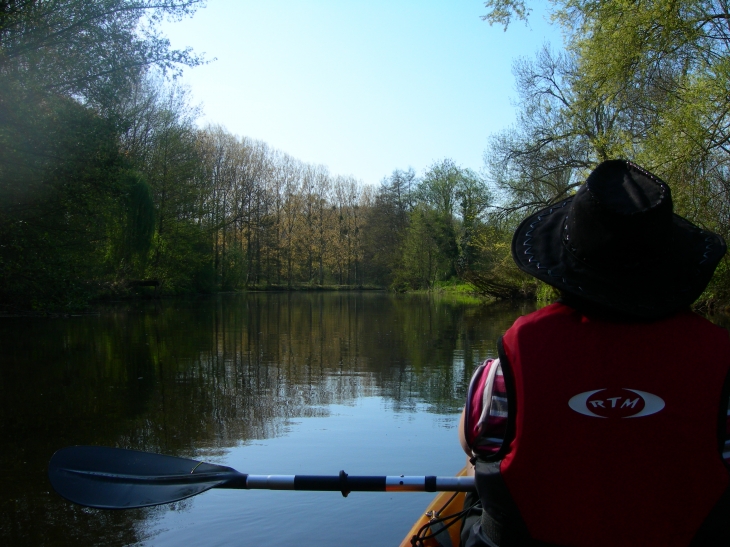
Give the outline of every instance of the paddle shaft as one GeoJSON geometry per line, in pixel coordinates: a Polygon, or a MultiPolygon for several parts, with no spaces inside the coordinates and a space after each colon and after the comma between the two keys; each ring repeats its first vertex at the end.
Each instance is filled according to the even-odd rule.
{"type": "Polygon", "coordinates": [[[474,489],[474,482],[473,477],[402,476],[350,476],[342,471],[339,476],[299,475],[247,475],[245,483],[247,489],[294,490],[325,491],[339,491],[345,494],[349,492],[363,491],[397,492],[401,491],[416,492],[457,491],[470,491],[474,489]]]}

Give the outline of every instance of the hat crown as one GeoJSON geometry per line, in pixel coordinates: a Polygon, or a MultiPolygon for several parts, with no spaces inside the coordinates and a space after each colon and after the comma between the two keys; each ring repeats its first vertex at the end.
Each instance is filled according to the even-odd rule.
{"type": "Polygon", "coordinates": [[[563,244],[568,251],[589,266],[613,269],[633,268],[658,261],[666,252],[671,242],[673,207],[669,188],[661,179],[630,162],[619,160],[611,160],[603,163],[594,170],[573,198],[570,212],[565,221],[563,233],[563,244]]]}
{"type": "MultiPolygon", "coordinates": [[[[655,176],[628,162],[615,160],[603,163],[586,181],[587,190],[591,193],[596,201],[609,212],[618,215],[632,215],[646,212],[667,203],[668,186],[655,176]]],[[[671,207],[671,198],[668,201],[671,207]]]]}

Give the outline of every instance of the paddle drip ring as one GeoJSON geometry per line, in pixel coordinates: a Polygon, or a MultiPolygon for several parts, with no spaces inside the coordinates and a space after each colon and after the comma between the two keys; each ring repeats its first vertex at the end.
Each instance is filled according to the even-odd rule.
{"type": "Polygon", "coordinates": [[[348,486],[347,481],[348,474],[343,470],[339,471],[339,476],[341,491],[343,497],[347,497],[350,492],[347,487],[348,486]]]}

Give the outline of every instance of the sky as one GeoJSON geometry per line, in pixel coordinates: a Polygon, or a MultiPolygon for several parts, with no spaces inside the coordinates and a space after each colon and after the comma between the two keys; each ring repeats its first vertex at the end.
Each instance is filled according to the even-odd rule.
{"type": "Polygon", "coordinates": [[[515,21],[507,31],[479,19],[487,12],[481,0],[211,0],[191,18],[161,27],[175,49],[189,46],[212,61],[206,65],[185,70],[181,81],[189,90],[192,104],[201,106],[200,126],[220,125],[230,133],[262,141],[306,163],[326,165],[332,175],[352,176],[367,184],[377,184],[395,170],[413,168],[420,176],[434,163],[448,157],[460,166],[481,172],[489,136],[511,127],[516,120],[516,93],[511,63],[518,57],[532,57],[546,41],[556,49],[563,46],[559,29],[550,25],[544,11],[534,11],[528,25],[515,21]]]}

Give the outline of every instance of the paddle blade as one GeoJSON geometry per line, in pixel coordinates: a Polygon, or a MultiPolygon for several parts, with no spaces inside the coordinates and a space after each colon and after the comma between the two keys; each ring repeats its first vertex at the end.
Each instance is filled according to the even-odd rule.
{"type": "Polygon", "coordinates": [[[131,450],[92,446],[75,446],[61,449],[54,454],[49,464],[49,478],[54,489],[62,496],[72,502],[89,507],[112,509],[123,509],[150,506],[173,502],[193,496],[215,487],[245,481],[245,476],[228,467],[204,463],[193,460],[131,450]]]}

